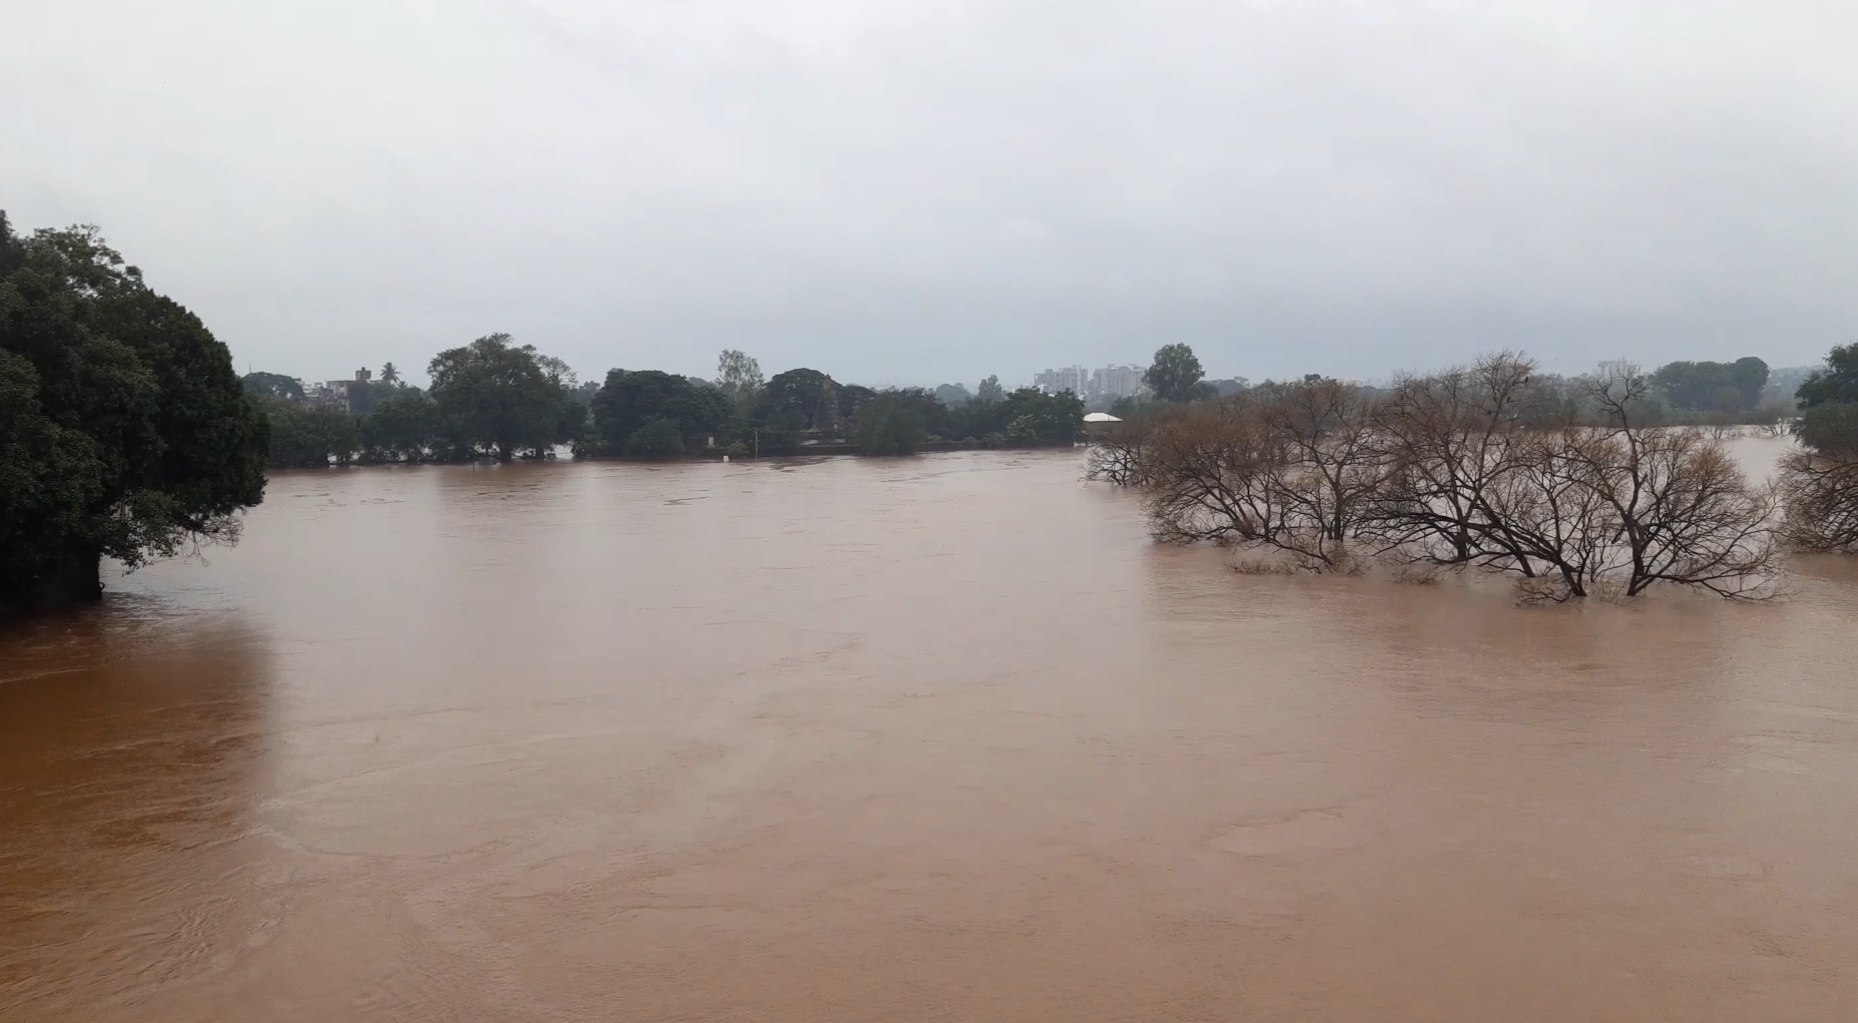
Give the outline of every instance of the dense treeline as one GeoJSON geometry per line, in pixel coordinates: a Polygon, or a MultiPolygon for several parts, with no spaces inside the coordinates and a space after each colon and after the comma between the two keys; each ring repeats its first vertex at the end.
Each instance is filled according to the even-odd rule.
{"type": "Polygon", "coordinates": [[[1823,369],[1809,377],[1798,389],[1797,398],[1801,411],[1794,430],[1803,448],[1783,459],[1780,489],[1786,510],[1785,531],[1787,538],[1801,549],[1858,553],[1858,344],[1834,347],[1823,369]]]}
{"type": "Polygon", "coordinates": [[[1074,394],[1047,395],[1031,387],[1005,394],[992,377],[981,383],[980,394],[951,405],[924,388],[878,390],[839,383],[818,369],[798,368],[764,379],[755,360],[736,350],[722,353],[716,380],[703,380],[655,370],[611,370],[602,382],[581,384],[564,364],[500,333],[440,354],[430,363],[431,387],[426,392],[389,377],[346,382],[348,409],[308,401],[298,381],[266,372],[246,376],[247,393],[265,408],[271,423],[271,464],[287,467],[393,462],[441,462],[543,458],[564,444],[580,457],[672,458],[691,453],[693,446],[744,456],[785,454],[825,441],[875,455],[911,454],[929,440],[966,441],[985,446],[1067,443],[1078,437],[1084,405],[1074,394]]]}
{"type": "MultiPolygon", "coordinates": [[[[1575,379],[1546,376],[1524,357],[1505,353],[1441,373],[1409,376],[1382,390],[1323,378],[1255,387],[1219,401],[1163,406],[1113,428],[1089,456],[1091,478],[1145,488],[1154,535],[1165,542],[1215,541],[1273,554],[1255,566],[1351,572],[1378,561],[1424,571],[1474,569],[1515,576],[1531,598],[1561,600],[1607,591],[1631,596],[1665,584],[1746,599],[1771,593],[1779,540],[1821,549],[1858,549],[1858,347],[1836,348],[1826,368],[1799,388],[1801,452],[1786,459],[1776,486],[1753,483],[1739,469],[1718,429],[1672,422],[1658,379],[1624,363],[1575,379]]],[[[1719,402],[1752,406],[1767,374],[1740,363],[1744,372],[1732,395],[1719,388],[1719,402]]]]}
{"type": "Polygon", "coordinates": [[[101,595],[100,559],[111,556],[131,568],[194,543],[235,537],[238,511],[263,499],[266,423],[243,396],[228,351],[190,311],[152,289],[93,229],[44,230],[18,237],[0,212],[0,617],[44,606],[94,599],[101,595]]]}

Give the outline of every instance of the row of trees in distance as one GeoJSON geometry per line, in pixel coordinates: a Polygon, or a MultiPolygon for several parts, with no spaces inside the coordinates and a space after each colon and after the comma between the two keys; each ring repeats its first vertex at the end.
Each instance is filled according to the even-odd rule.
{"type": "Polygon", "coordinates": [[[1069,443],[1079,435],[1084,405],[1074,394],[1047,395],[1031,387],[1007,393],[993,376],[981,382],[977,393],[953,404],[922,388],[875,389],[839,382],[817,369],[795,368],[764,379],[756,360],[737,350],[722,352],[714,381],[654,370],[610,370],[602,382],[580,382],[565,364],[501,333],[438,354],[429,365],[431,386],[423,390],[402,382],[389,363],[376,381],[349,381],[347,408],[307,401],[299,382],[275,373],[251,373],[243,379],[248,394],[265,409],[271,428],[271,464],[282,467],[385,462],[446,462],[543,458],[564,444],[583,457],[675,458],[697,445],[739,455],[784,454],[824,440],[873,455],[912,454],[928,441],[958,441],[987,446],[1069,443]]]}
{"type": "MultiPolygon", "coordinates": [[[[1707,425],[1774,424],[1795,413],[1797,405],[1792,395],[1770,389],[1771,370],[1765,360],[1750,356],[1730,362],[1680,361],[1665,364],[1644,378],[1644,392],[1637,401],[1637,416],[1646,423],[1707,425]]],[[[1151,404],[1173,405],[1216,400],[1231,396],[1252,386],[1244,377],[1209,382],[1192,348],[1184,344],[1170,344],[1159,349],[1144,377],[1147,393],[1118,400],[1109,410],[1120,417],[1138,416],[1151,404]]],[[[1541,386],[1568,391],[1579,388],[1575,380],[1537,372],[1541,386]]],[[[1301,378],[1307,383],[1325,379],[1318,373],[1301,378]]],[[[1370,395],[1386,390],[1360,385],[1370,395]]]]}

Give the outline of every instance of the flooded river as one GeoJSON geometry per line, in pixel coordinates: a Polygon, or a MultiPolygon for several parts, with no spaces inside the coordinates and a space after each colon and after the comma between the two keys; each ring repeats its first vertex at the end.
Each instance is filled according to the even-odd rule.
{"type": "Polygon", "coordinates": [[[1803,564],[1785,601],[1756,607],[1683,600],[1529,610],[1459,584],[1239,576],[1218,552],[1153,546],[1132,496],[1080,483],[1077,455],[1061,452],[774,464],[377,469],[277,476],[239,547],[117,579],[101,610],[0,632],[0,1018],[8,1021],[393,1020],[1147,1021],[1858,1020],[1858,569],[1836,561],[1803,564]]]}

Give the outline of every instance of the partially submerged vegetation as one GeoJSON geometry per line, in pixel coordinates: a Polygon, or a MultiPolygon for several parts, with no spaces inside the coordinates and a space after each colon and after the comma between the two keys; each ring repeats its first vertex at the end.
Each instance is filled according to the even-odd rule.
{"type": "Polygon", "coordinates": [[[243,397],[228,351],[189,310],[153,290],[92,228],[45,230],[18,237],[0,212],[0,617],[100,598],[102,557],[114,558],[129,568],[203,542],[231,540],[238,534],[238,511],[263,499],[266,422],[243,397]]]}
{"type": "Polygon", "coordinates": [[[1858,554],[1858,344],[1834,347],[1823,369],[1801,385],[1797,394],[1802,413],[1794,431],[1803,448],[1783,459],[1779,488],[1786,511],[1784,534],[1790,543],[1805,550],[1858,554]]]}
{"type": "MultiPolygon", "coordinates": [[[[1253,551],[1254,565],[1317,572],[1353,572],[1380,562],[1409,574],[1469,570],[1513,576],[1528,599],[1558,601],[1601,593],[1635,596],[1660,586],[1699,590],[1734,599],[1757,599],[1773,593],[1782,542],[1820,550],[1858,550],[1858,394],[1833,385],[1858,373],[1858,352],[1839,348],[1825,371],[1801,387],[1803,450],[1785,459],[1775,485],[1748,480],[1727,448],[1724,431],[1710,424],[1671,424],[1659,406],[1655,379],[1624,362],[1574,380],[1544,376],[1521,355],[1503,353],[1439,373],[1406,377],[1383,390],[1322,378],[1255,387],[1219,401],[1153,408],[1134,421],[1113,425],[1089,455],[1089,477],[1144,490],[1155,538],[1168,542],[1211,541],[1253,551]]],[[[1759,389],[1748,372],[1733,399],[1744,400],[1759,389]]]]}

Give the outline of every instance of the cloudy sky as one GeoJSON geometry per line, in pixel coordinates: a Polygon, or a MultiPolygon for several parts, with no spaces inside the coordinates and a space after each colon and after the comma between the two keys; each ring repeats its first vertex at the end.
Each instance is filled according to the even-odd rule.
{"type": "Polygon", "coordinates": [[[10,5],[0,40],[0,200],[19,226],[95,222],[163,290],[196,309],[246,366],[320,379],[384,361],[420,368],[436,350],[505,330],[596,377],[612,366],[711,374],[718,348],[746,348],[768,372],[803,364],[861,383],[1022,380],[1048,365],[1144,362],[1160,343],[1190,342],[1213,375],[1280,376],[1314,371],[1367,378],[1519,346],[1560,370],[1626,354],[1645,362],[1758,354],[1778,366],[1816,361],[1830,345],[1858,339],[1858,4],[1755,0],[1249,0],[790,0],[62,0],[10,5]]]}

